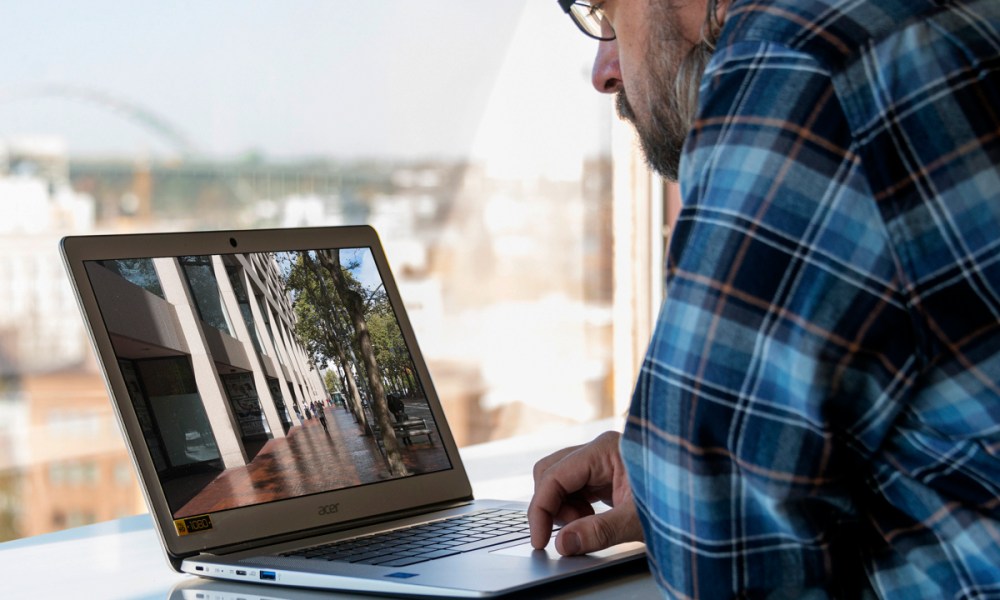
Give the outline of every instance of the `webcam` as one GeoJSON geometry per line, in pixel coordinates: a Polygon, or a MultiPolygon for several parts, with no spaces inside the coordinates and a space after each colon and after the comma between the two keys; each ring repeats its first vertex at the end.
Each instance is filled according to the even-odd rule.
{"type": "Polygon", "coordinates": [[[238,243],[235,237],[231,237],[229,240],[230,245],[235,248],[238,246],[238,243]]]}

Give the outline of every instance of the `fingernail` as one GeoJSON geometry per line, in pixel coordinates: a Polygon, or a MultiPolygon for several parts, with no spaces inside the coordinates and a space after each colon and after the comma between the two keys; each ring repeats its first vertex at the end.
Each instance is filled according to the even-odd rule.
{"type": "Polygon", "coordinates": [[[571,532],[562,533],[562,545],[565,555],[575,555],[580,553],[582,549],[582,544],[578,534],[571,532]]]}

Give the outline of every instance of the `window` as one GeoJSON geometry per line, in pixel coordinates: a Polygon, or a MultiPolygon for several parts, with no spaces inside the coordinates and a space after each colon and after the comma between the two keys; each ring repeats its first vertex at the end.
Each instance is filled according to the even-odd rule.
{"type": "Polygon", "coordinates": [[[164,294],[152,260],[140,258],[138,259],[112,260],[98,261],[101,265],[117,274],[128,281],[164,299],[164,294]]]}
{"type": "MultiPolygon", "coordinates": [[[[432,6],[400,0],[358,3],[341,0],[127,4],[95,0],[39,0],[5,7],[0,33],[13,60],[0,74],[0,526],[0,539],[31,535],[93,519],[117,517],[26,484],[51,472],[4,448],[46,446],[67,430],[93,436],[92,448],[113,448],[102,459],[117,465],[125,454],[56,250],[63,234],[369,223],[379,231],[430,370],[460,446],[622,413],[658,297],[665,195],[635,156],[630,132],[617,124],[610,101],[591,90],[588,76],[596,44],[579,34],[555,4],[521,0],[493,3],[441,0],[432,6]]],[[[278,284],[275,272],[248,288],[204,257],[187,257],[182,267],[203,323],[236,338],[242,319],[262,360],[288,363],[290,328],[265,288],[278,284]],[[231,284],[242,314],[229,314],[218,290],[231,284]]],[[[170,364],[133,362],[122,367],[134,381],[133,404],[151,423],[190,410],[192,390],[158,391],[154,372],[170,364]]],[[[171,431],[152,445],[163,469],[213,463],[218,450],[200,416],[196,427],[171,431]]],[[[270,396],[285,427],[311,389],[281,376],[253,385],[256,396],[270,396]]],[[[163,297],[153,263],[134,261],[104,265],[149,292],[163,297]]],[[[257,431],[256,409],[247,411],[247,438],[262,439],[278,430],[257,431]]],[[[60,446],[52,461],[73,461],[84,448],[60,446]]],[[[129,500],[137,513],[145,509],[135,487],[129,500]]],[[[120,474],[106,478],[117,491],[120,474]]]]}
{"type": "Polygon", "coordinates": [[[85,462],[73,461],[71,462],[54,462],[49,464],[49,483],[55,486],[80,486],[93,487],[99,482],[99,469],[98,465],[90,462],[85,462]]]}
{"type": "Polygon", "coordinates": [[[231,333],[228,315],[223,304],[211,256],[190,256],[178,259],[183,269],[189,288],[202,321],[227,334],[231,333]]]}
{"type": "Polygon", "coordinates": [[[93,410],[75,410],[57,409],[49,412],[46,426],[51,434],[58,437],[75,438],[94,438],[100,435],[106,422],[101,411],[93,410]]]}
{"type": "Polygon", "coordinates": [[[227,271],[235,296],[254,348],[258,354],[263,354],[264,351],[259,339],[248,295],[241,276],[241,270],[238,266],[228,265],[227,271]]]}

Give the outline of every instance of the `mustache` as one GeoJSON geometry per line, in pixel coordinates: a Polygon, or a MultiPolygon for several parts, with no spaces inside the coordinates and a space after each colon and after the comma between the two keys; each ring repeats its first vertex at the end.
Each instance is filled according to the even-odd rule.
{"type": "Polygon", "coordinates": [[[634,110],[629,102],[624,90],[620,90],[616,95],[615,104],[617,114],[619,118],[635,125],[635,115],[634,110]]]}

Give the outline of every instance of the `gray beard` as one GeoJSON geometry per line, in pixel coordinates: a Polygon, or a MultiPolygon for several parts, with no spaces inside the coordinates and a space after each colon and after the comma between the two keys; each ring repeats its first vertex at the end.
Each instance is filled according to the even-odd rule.
{"type": "Polygon", "coordinates": [[[634,125],[647,165],[669,181],[677,181],[684,142],[693,125],[697,111],[698,95],[701,78],[713,52],[713,47],[704,41],[693,44],[683,42],[672,25],[668,14],[660,14],[655,22],[663,24],[653,32],[654,38],[645,57],[650,69],[650,90],[649,123],[639,121],[623,89],[617,94],[616,106],[619,117],[634,125]],[[676,61],[679,43],[684,56],[676,61]]]}
{"type": "Polygon", "coordinates": [[[652,123],[648,126],[639,123],[624,91],[620,91],[617,96],[616,106],[619,117],[629,122],[634,126],[644,158],[648,166],[667,180],[676,182],[679,177],[679,168],[684,140],[690,127],[680,123],[674,111],[667,108],[662,104],[656,104],[651,112],[652,123]]]}

